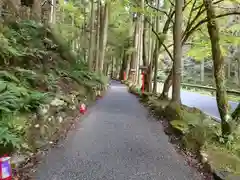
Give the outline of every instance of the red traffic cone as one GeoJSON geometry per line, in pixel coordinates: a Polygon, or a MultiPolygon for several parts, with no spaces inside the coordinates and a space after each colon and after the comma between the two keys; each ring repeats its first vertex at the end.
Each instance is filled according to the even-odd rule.
{"type": "Polygon", "coordinates": [[[79,110],[81,114],[85,114],[86,110],[86,106],[83,102],[80,106],[80,109],[79,110]]]}
{"type": "Polygon", "coordinates": [[[12,180],[12,172],[10,160],[10,157],[6,156],[2,157],[0,159],[0,180],[12,180]]]}

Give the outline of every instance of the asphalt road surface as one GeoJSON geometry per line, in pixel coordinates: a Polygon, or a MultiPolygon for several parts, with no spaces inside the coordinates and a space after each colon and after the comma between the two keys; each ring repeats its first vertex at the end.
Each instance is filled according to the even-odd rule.
{"type": "Polygon", "coordinates": [[[194,180],[202,180],[201,175],[194,169],[186,165],[183,157],[178,154],[172,145],[168,142],[168,138],[163,131],[161,124],[148,115],[147,109],[142,106],[134,96],[128,93],[126,87],[117,83],[113,83],[107,94],[104,98],[98,101],[96,105],[89,110],[89,114],[78,124],[76,129],[72,131],[64,142],[56,148],[50,150],[45,158],[39,165],[35,174],[34,180],[194,180]]]}
{"type": "MultiPolygon", "coordinates": [[[[188,106],[191,107],[195,107],[199,109],[205,113],[206,114],[215,118],[216,120],[220,121],[220,118],[217,106],[216,97],[214,96],[206,95],[195,92],[187,91],[182,89],[181,92],[181,99],[183,104],[188,106]]],[[[230,107],[231,105],[231,110],[234,111],[238,104],[238,102],[229,101],[230,107]]],[[[161,93],[163,88],[163,83],[159,82],[158,83],[158,93],[161,93]]],[[[172,88],[170,88],[169,93],[169,98],[171,98],[172,90],[172,88]]]]}
{"type": "MultiPolygon", "coordinates": [[[[201,94],[194,92],[185,91],[181,91],[181,97],[182,103],[186,105],[191,107],[195,107],[201,110],[208,115],[209,115],[217,119],[218,120],[220,120],[217,106],[216,97],[201,94]]],[[[229,103],[231,106],[232,110],[233,110],[237,107],[238,103],[236,102],[229,101],[229,103]]]]}

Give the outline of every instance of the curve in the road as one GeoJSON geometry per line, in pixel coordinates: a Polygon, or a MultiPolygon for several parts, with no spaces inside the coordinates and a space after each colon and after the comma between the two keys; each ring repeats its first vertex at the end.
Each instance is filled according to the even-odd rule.
{"type": "MultiPolygon", "coordinates": [[[[199,92],[194,92],[188,91],[181,89],[181,99],[183,104],[190,107],[194,107],[199,109],[206,114],[210,116],[215,118],[216,120],[220,121],[220,118],[217,105],[216,98],[217,97],[213,96],[197,93],[199,92]]],[[[233,112],[236,108],[238,104],[238,102],[229,101],[230,107],[231,105],[231,109],[233,112]]],[[[157,87],[158,85],[158,93],[161,93],[163,88],[163,83],[159,82],[158,81],[157,87]]],[[[169,93],[169,98],[171,98],[172,90],[172,88],[170,88],[169,93]]]]}
{"type": "MultiPolygon", "coordinates": [[[[216,100],[216,97],[214,97],[207,95],[200,94],[195,92],[191,92],[182,90],[181,93],[181,99],[183,104],[191,107],[195,107],[201,110],[208,115],[209,115],[217,119],[218,120],[220,119],[216,100]]],[[[236,102],[229,101],[229,103],[231,106],[232,110],[233,110],[237,107],[238,103],[236,102]]]]}
{"type": "Polygon", "coordinates": [[[176,151],[172,145],[168,142],[168,138],[163,131],[161,124],[148,116],[148,112],[138,101],[133,95],[129,94],[124,86],[113,82],[112,85],[106,96],[102,99],[98,101],[96,105],[90,110],[90,114],[80,123],[76,126],[79,127],[70,134],[60,147],[50,150],[48,154],[43,161],[38,167],[33,179],[36,180],[194,180],[198,180],[202,179],[201,175],[194,169],[187,166],[183,158],[176,151]]]}

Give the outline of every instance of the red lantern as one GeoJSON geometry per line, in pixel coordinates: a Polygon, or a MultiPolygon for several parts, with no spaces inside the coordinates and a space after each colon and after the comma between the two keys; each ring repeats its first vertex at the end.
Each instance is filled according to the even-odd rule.
{"type": "Polygon", "coordinates": [[[86,110],[86,106],[83,102],[80,106],[80,109],[79,110],[81,114],[85,114],[86,110]]]}
{"type": "Polygon", "coordinates": [[[0,180],[12,180],[12,172],[10,160],[10,157],[6,156],[1,158],[0,159],[0,180]]]}

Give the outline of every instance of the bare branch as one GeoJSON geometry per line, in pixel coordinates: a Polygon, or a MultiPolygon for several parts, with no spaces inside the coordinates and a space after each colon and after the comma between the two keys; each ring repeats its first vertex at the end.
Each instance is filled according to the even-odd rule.
{"type": "Polygon", "coordinates": [[[186,27],[185,32],[184,30],[183,37],[184,37],[187,32],[191,29],[193,25],[200,16],[201,15],[204,13],[205,9],[202,10],[203,6],[204,7],[203,3],[199,8],[197,13],[191,22],[189,20],[189,22],[186,27]]]}
{"type": "Polygon", "coordinates": [[[157,32],[152,28],[152,31],[156,36],[160,44],[163,45],[163,46],[165,50],[168,54],[171,60],[173,61],[174,60],[172,55],[170,51],[169,51],[167,47],[163,42],[157,32]]]}
{"type": "MultiPolygon", "coordinates": [[[[149,0],[146,0],[146,5],[151,8],[159,12],[164,13],[167,17],[172,19],[171,16],[169,16],[169,13],[164,9],[160,9],[153,6],[147,1],[149,0]]],[[[171,8],[172,10],[173,5],[171,8]]],[[[170,21],[174,22],[172,20],[170,21]]]]}
{"type": "MultiPolygon", "coordinates": [[[[217,4],[223,2],[225,0],[219,0],[215,2],[213,2],[213,4],[217,4]]],[[[195,8],[194,7],[194,11],[202,7],[203,5],[202,3],[201,5],[195,8]]]]}
{"type": "Polygon", "coordinates": [[[198,0],[194,0],[193,4],[190,11],[187,23],[187,25],[186,30],[190,24],[191,18],[192,20],[192,15],[194,11],[195,10],[193,10],[197,1],[198,0]]]}
{"type": "MultiPolygon", "coordinates": [[[[169,44],[171,45],[166,45],[167,50],[168,49],[171,48],[174,44],[169,44]]],[[[161,53],[165,51],[165,49],[161,51],[159,52],[161,53]]]]}
{"type": "MultiPolygon", "coordinates": [[[[183,38],[183,45],[187,40],[191,35],[192,35],[195,30],[196,30],[202,25],[207,22],[208,22],[207,18],[204,19],[200,21],[193,27],[187,32],[186,33],[184,37],[183,38]]],[[[225,17],[231,15],[240,15],[240,12],[238,11],[232,11],[234,12],[229,12],[222,14],[218,15],[214,18],[218,19],[217,18],[225,17]]]]}
{"type": "MultiPolygon", "coordinates": [[[[151,8],[156,10],[156,11],[164,13],[169,19],[170,17],[173,24],[174,22],[172,19],[173,15],[174,17],[175,11],[175,10],[171,12],[173,13],[169,14],[168,14],[166,10],[157,8],[151,5],[148,1],[149,0],[146,0],[147,7],[148,6],[151,8]]],[[[183,12],[187,6],[193,1],[191,0],[189,1],[185,4],[184,4],[183,8],[183,12]]],[[[170,4],[171,2],[171,8],[175,6],[174,5],[171,1],[170,4]]]]}
{"type": "Polygon", "coordinates": [[[170,0],[169,1],[172,6],[174,6],[174,3],[170,0]]]}

